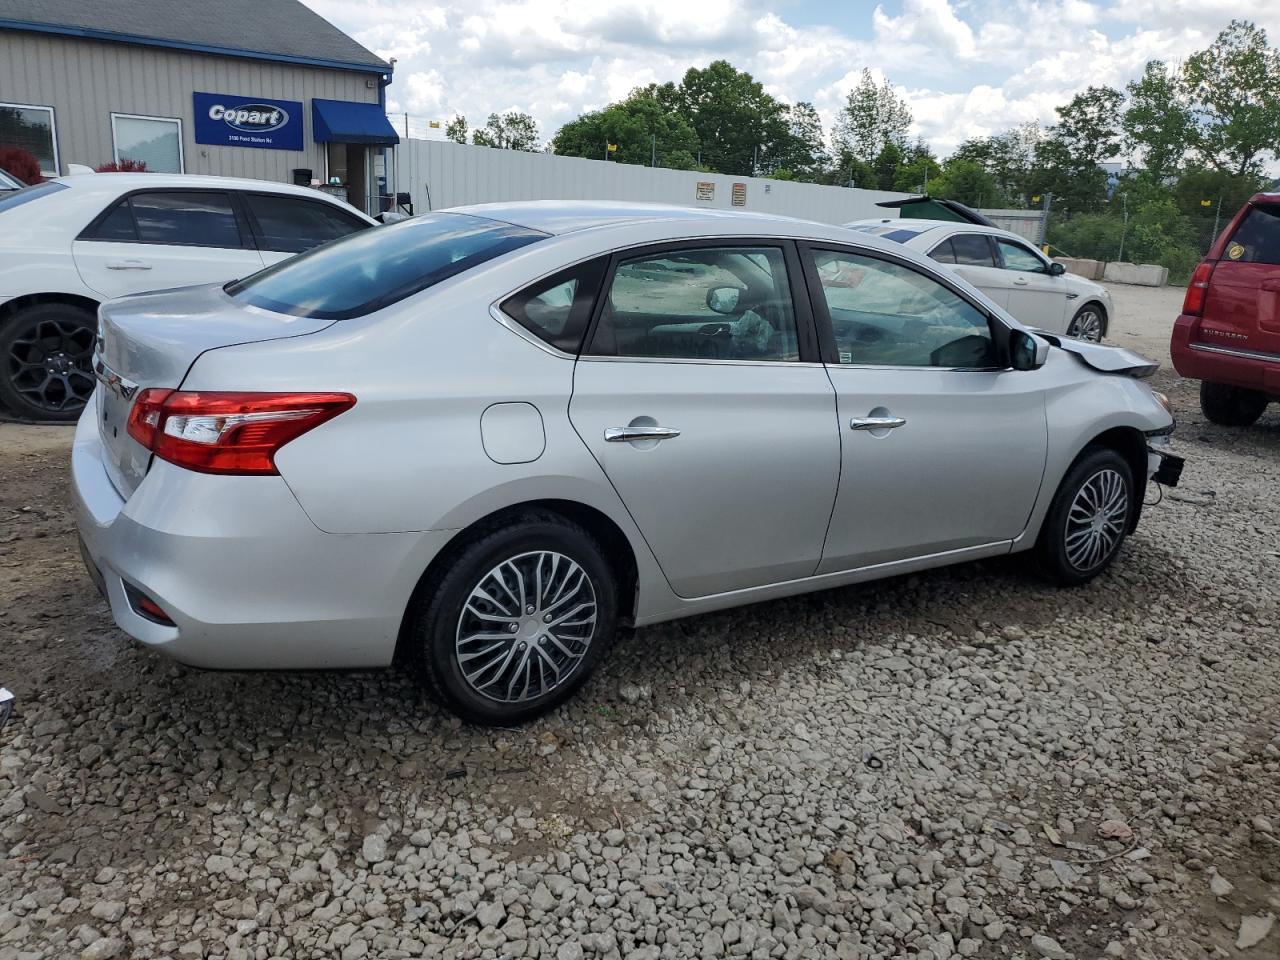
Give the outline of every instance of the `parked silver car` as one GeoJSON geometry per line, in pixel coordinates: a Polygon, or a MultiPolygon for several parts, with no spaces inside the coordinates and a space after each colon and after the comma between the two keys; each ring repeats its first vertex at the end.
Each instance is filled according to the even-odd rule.
{"type": "Polygon", "coordinates": [[[899,245],[820,224],[750,214],[616,204],[520,203],[443,211],[336,241],[237,282],[121,298],[100,309],[99,388],[78,426],[72,462],[86,563],[126,633],[187,663],[218,668],[372,667],[407,660],[439,700],[471,721],[508,724],[546,711],[581,685],[623,623],[638,625],[966,560],[1034,550],[1046,574],[1064,584],[1084,583],[1106,567],[1138,520],[1145,486],[1162,455],[1148,453],[1148,438],[1173,430],[1167,403],[1140,379],[1155,367],[1123,349],[1035,337],[969,285],[899,245]]]}

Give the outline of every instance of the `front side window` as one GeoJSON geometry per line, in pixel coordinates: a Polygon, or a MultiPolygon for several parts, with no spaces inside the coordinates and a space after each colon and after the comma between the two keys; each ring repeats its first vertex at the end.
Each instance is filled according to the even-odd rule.
{"type": "Polygon", "coordinates": [[[259,249],[276,252],[298,253],[365,228],[371,225],[329,203],[297,197],[265,194],[246,194],[245,198],[258,230],[259,249]]]}
{"type": "Polygon", "coordinates": [[[505,300],[501,306],[502,311],[539,339],[562,351],[575,354],[579,351],[605,267],[605,261],[597,259],[568,269],[536,283],[505,300]]]}
{"type": "Polygon", "coordinates": [[[1226,247],[1224,255],[1230,261],[1272,264],[1280,264],[1280,205],[1257,205],[1250,208],[1226,247]]]}
{"type": "Polygon", "coordinates": [[[56,134],[53,109],[49,107],[6,103],[0,103],[0,144],[25,149],[36,157],[43,175],[47,177],[55,177],[59,175],[56,134]]]}
{"type": "Polygon", "coordinates": [[[369,314],[511,251],[545,238],[546,233],[511,224],[458,213],[433,213],[374,229],[360,231],[293,257],[225,287],[228,293],[240,302],[280,313],[331,320],[341,320],[369,314]]]}
{"type": "Polygon", "coordinates": [[[616,268],[588,352],[594,355],[670,359],[789,361],[799,360],[797,329],[783,251],[777,247],[699,247],[642,255],[621,261],[616,268]]]}
{"type": "Polygon", "coordinates": [[[135,194],[129,198],[139,241],[147,243],[235,248],[243,247],[243,243],[229,194],[212,191],[178,191],[174,192],[148,192],[135,194]]]}
{"type": "Polygon", "coordinates": [[[958,265],[995,267],[996,264],[991,244],[987,236],[979,234],[957,234],[951,238],[951,243],[954,254],[954,262],[958,265]]]}
{"type": "Polygon", "coordinates": [[[830,317],[840,365],[984,368],[998,366],[998,354],[986,315],[932,277],[900,264],[847,252],[814,250],[813,264],[830,317]]]}
{"type": "Polygon", "coordinates": [[[132,161],[144,163],[148,172],[183,173],[182,138],[181,121],[175,118],[164,118],[117,114],[112,114],[114,156],[117,163],[132,161]]]}
{"type": "Polygon", "coordinates": [[[1025,272],[1048,273],[1045,264],[1031,251],[1022,245],[996,237],[996,241],[1003,263],[1004,269],[1025,272]]]}

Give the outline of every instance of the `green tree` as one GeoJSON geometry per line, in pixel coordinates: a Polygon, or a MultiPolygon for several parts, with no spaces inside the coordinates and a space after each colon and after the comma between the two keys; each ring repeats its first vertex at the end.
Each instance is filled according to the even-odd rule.
{"type": "Polygon", "coordinates": [[[447,124],[445,130],[445,135],[447,139],[460,144],[466,144],[468,137],[468,125],[465,116],[459,114],[454,116],[447,124]]]}
{"type": "Polygon", "coordinates": [[[1088,86],[1085,91],[1074,96],[1065,106],[1055,108],[1060,120],[1051,133],[1063,146],[1076,166],[1095,166],[1119,155],[1122,148],[1122,134],[1120,120],[1120,109],[1124,101],[1124,94],[1111,87],[1088,86]]]}
{"type": "Polygon", "coordinates": [[[1121,119],[1125,150],[1139,157],[1147,177],[1158,184],[1175,174],[1183,161],[1191,131],[1192,118],[1179,78],[1162,61],[1154,60],[1146,64],[1142,77],[1127,84],[1129,99],[1121,119]]]}
{"type": "Polygon", "coordinates": [[[1261,176],[1251,173],[1241,175],[1213,168],[1195,165],[1186,168],[1173,188],[1173,199],[1182,213],[1192,217],[1212,217],[1216,211],[1224,224],[1251,196],[1264,188],[1265,184],[1261,176]],[[1221,200],[1221,210],[1216,209],[1221,200]]]}
{"type": "Polygon", "coordinates": [[[1209,47],[1191,56],[1184,65],[1183,78],[1195,121],[1191,128],[1193,149],[1206,165],[1241,176],[1261,171],[1263,153],[1275,155],[1280,139],[1280,53],[1269,44],[1266,32],[1249,21],[1233,20],[1209,47]]]}
{"type": "Polygon", "coordinates": [[[893,143],[900,149],[905,149],[912,116],[909,105],[895,93],[887,80],[877,86],[869,69],[864,69],[859,82],[848,94],[833,132],[833,138],[839,158],[846,161],[851,157],[871,164],[887,144],[893,143]]]}
{"type": "Polygon", "coordinates": [[[617,162],[648,165],[655,156],[658,166],[679,169],[693,169],[696,163],[697,135],[686,119],[662,102],[652,88],[636,89],[624,100],[598,111],[590,112],[563,126],[552,141],[554,152],[560,155],[602,159],[608,143],[617,145],[617,150],[609,156],[617,162]]]}
{"type": "Polygon", "coordinates": [[[945,165],[942,175],[930,185],[930,195],[953,200],[973,207],[996,206],[1003,202],[998,185],[990,173],[980,164],[973,160],[951,158],[945,165]]]}
{"type": "Polygon", "coordinates": [[[659,100],[669,100],[694,128],[699,141],[702,165],[716,172],[748,175],[781,166],[792,145],[786,106],[764,91],[764,87],[748,73],[738,70],[726,61],[718,59],[706,67],[689,69],[676,89],[667,85],[654,89],[659,100]]]}
{"type": "Polygon", "coordinates": [[[898,173],[904,162],[904,151],[895,142],[886,142],[877,156],[873,165],[874,169],[877,189],[891,191],[895,189],[898,173]]]}
{"type": "Polygon", "coordinates": [[[830,157],[826,147],[823,128],[816,110],[811,103],[802,101],[784,108],[788,136],[775,160],[776,168],[767,174],[773,178],[812,181],[819,179],[830,164],[830,157]]]}
{"type": "Polygon", "coordinates": [[[484,127],[475,129],[472,135],[473,144],[482,146],[531,152],[538,151],[538,131],[536,122],[530,115],[515,111],[509,111],[501,115],[494,113],[490,115],[484,127]]]}

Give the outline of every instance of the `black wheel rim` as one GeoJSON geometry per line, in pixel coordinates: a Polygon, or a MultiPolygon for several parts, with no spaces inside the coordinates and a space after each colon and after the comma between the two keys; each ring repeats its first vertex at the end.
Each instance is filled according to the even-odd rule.
{"type": "Polygon", "coordinates": [[[95,332],[81,320],[72,317],[40,319],[32,322],[13,339],[7,359],[8,374],[12,389],[34,408],[53,413],[63,413],[84,407],[93,391],[92,356],[95,338],[95,332]]]}

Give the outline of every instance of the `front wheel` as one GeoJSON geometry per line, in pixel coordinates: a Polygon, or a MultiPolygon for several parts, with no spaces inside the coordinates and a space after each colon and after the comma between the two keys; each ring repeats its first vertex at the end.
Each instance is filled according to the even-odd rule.
{"type": "Polygon", "coordinates": [[[0,403],[17,416],[30,420],[69,421],[76,420],[94,390],[95,382],[91,364],[96,332],[96,320],[92,311],[72,304],[42,303],[20,309],[0,326],[0,403]]]}
{"type": "Polygon", "coordinates": [[[598,541],[585,529],[554,513],[529,514],[476,538],[455,555],[440,578],[428,586],[411,615],[409,639],[419,680],[434,699],[467,721],[488,725],[515,724],[545,713],[574,694],[602,658],[615,636],[617,614],[616,589],[612,570],[598,541]]]}
{"type": "Polygon", "coordinates": [[[1267,395],[1258,391],[1221,384],[1202,381],[1200,387],[1200,405],[1205,417],[1215,424],[1227,426],[1250,426],[1260,418],[1269,402],[1267,395]]]}
{"type": "Polygon", "coordinates": [[[1101,342],[1106,332],[1106,316],[1102,307],[1095,303],[1088,303],[1081,307],[1075,314],[1067,331],[1067,336],[1089,342],[1101,342]]]}
{"type": "Polygon", "coordinates": [[[1093,579],[1112,562],[1128,533],[1130,518],[1135,507],[1135,492],[1132,471],[1123,457],[1114,450],[1100,448],[1091,451],[1072,467],[1062,481],[1046,516],[1036,550],[1040,568],[1051,581],[1066,586],[1079,585],[1093,579]]]}

